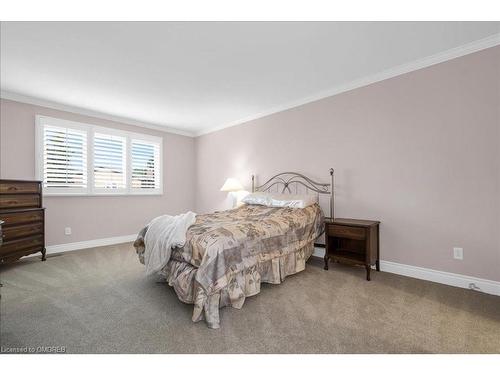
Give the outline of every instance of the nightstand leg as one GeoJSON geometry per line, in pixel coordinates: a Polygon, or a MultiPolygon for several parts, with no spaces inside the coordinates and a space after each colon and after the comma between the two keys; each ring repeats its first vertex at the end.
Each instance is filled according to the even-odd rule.
{"type": "Polygon", "coordinates": [[[328,270],[329,269],[328,267],[328,263],[329,259],[328,255],[325,255],[324,258],[325,265],[324,266],[324,270],[328,270]]]}
{"type": "Polygon", "coordinates": [[[367,275],[366,276],[366,280],[368,281],[372,280],[370,278],[370,273],[371,269],[370,265],[367,265],[365,266],[367,275]]]}
{"type": "Polygon", "coordinates": [[[379,260],[376,260],[376,271],[380,272],[380,264],[379,260]]]}
{"type": "Polygon", "coordinates": [[[45,261],[46,259],[46,249],[45,246],[41,252],[42,252],[42,259],[40,260],[45,261]]]}

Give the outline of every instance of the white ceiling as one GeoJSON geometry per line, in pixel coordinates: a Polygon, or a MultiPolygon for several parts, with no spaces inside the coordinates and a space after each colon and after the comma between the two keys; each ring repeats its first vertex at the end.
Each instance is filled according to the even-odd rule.
{"type": "Polygon", "coordinates": [[[193,134],[199,134],[291,106],[335,89],[380,73],[499,33],[500,23],[454,22],[248,22],[214,23],[192,22],[138,22],[128,23],[106,22],[101,23],[3,22],[1,26],[1,91],[42,99],[146,123],[180,130],[193,134]]]}

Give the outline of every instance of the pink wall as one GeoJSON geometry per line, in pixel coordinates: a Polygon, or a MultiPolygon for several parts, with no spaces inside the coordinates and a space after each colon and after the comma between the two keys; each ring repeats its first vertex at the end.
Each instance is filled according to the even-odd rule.
{"type": "Polygon", "coordinates": [[[199,213],[227,207],[226,194],[218,191],[227,176],[235,176],[250,188],[250,173],[256,173],[262,180],[278,172],[290,170],[304,173],[318,180],[328,181],[328,167],[336,169],[336,216],[381,220],[381,256],[384,260],[500,281],[500,138],[499,123],[500,47],[496,47],[282,112],[241,125],[196,138],[196,208],[199,213]],[[464,261],[452,259],[452,247],[464,247],[464,261]]]}
{"type": "Polygon", "coordinates": [[[0,103],[1,116],[0,121],[0,178],[35,179],[34,131],[36,114],[44,115],[159,136],[163,138],[163,166],[164,194],[160,196],[75,197],[45,197],[47,245],[81,241],[134,234],[151,219],[162,214],[175,214],[194,209],[194,142],[193,138],[141,128],[109,121],[2,99],[0,103]],[[68,236],[63,233],[66,226],[72,227],[72,235],[68,236]]]}

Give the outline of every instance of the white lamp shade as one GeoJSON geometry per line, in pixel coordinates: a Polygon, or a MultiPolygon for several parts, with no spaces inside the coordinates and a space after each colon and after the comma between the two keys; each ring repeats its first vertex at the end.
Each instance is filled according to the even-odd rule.
{"type": "Polygon", "coordinates": [[[237,179],[233,178],[228,178],[225,182],[220,191],[228,192],[232,192],[239,191],[244,189],[240,182],[237,179]]]}

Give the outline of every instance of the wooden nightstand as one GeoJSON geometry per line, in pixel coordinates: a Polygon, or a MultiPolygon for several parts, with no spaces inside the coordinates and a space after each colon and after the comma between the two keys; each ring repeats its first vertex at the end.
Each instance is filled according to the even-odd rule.
{"type": "Polygon", "coordinates": [[[375,265],[378,272],[380,268],[379,262],[380,258],[379,253],[379,221],[362,220],[352,219],[335,219],[325,218],[325,265],[324,269],[328,271],[328,261],[331,259],[335,261],[344,262],[356,265],[361,265],[365,266],[367,275],[366,278],[369,282],[371,266],[375,265]]]}

